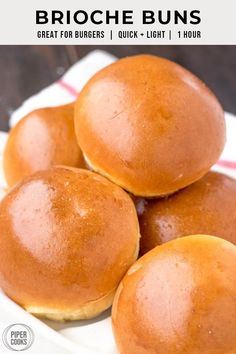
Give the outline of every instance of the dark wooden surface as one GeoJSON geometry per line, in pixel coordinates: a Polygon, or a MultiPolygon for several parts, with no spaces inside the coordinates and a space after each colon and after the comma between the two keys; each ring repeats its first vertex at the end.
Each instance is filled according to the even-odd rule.
{"type": "Polygon", "coordinates": [[[141,53],[150,53],[166,57],[175,61],[181,64],[193,72],[209,85],[218,97],[226,110],[236,114],[236,46],[97,46],[0,46],[0,130],[7,130],[9,117],[12,111],[20,105],[22,101],[59,78],[71,65],[86,54],[94,49],[103,49],[119,57],[141,53]]]}

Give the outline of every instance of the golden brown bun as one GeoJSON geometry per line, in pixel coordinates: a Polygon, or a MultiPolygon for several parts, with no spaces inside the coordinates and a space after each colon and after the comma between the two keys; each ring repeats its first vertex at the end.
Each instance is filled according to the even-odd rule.
{"type": "Polygon", "coordinates": [[[147,55],[140,55],[122,59],[100,71],[86,84],[78,98],[75,108],[75,129],[79,144],[88,162],[94,170],[102,174],[135,195],[150,197],[170,194],[192,183],[202,177],[217,160],[224,146],[225,140],[225,124],[223,111],[215,96],[198,78],[182,67],[166,59],[147,55]]]}
{"type": "Polygon", "coordinates": [[[78,146],[75,135],[73,118],[74,112],[74,104],[69,104],[61,106],[45,108],[34,110],[22,119],[15,127],[11,129],[4,154],[4,169],[7,182],[9,186],[13,185],[24,177],[29,175],[37,171],[47,169],[53,165],[62,164],[77,167],[84,167],[84,162],[81,150],[78,146]]]}
{"type": "Polygon", "coordinates": [[[47,318],[61,320],[82,319],[94,317],[103,311],[111,305],[115,291],[121,279],[137,257],[139,246],[139,227],[135,208],[132,201],[126,192],[103,177],[89,171],[65,167],[61,167],[35,173],[15,186],[3,200],[0,205],[0,286],[8,296],[21,305],[30,312],[47,318]]]}
{"type": "Polygon", "coordinates": [[[112,315],[114,333],[120,354],[235,354],[236,348],[236,246],[222,239],[210,236],[197,235],[178,239],[157,247],[138,260],[130,269],[118,288],[113,304],[112,315]]]}
{"type": "Polygon", "coordinates": [[[236,180],[222,174],[214,172],[209,172],[206,176],[192,185],[165,199],[141,201],[142,208],[138,207],[140,225],[141,241],[141,255],[158,245],[176,238],[192,234],[206,234],[221,237],[235,244],[236,244],[236,180]]]}

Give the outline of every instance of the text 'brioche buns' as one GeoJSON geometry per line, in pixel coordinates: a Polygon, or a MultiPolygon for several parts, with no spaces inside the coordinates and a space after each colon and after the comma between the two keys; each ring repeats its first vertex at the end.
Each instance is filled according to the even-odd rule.
{"type": "Polygon", "coordinates": [[[112,312],[113,328],[120,354],[213,354],[235,354],[236,345],[236,246],[222,239],[210,236],[197,235],[178,239],[157,247],[138,260],[130,269],[118,288],[114,301],[112,312]]]}
{"type": "Polygon", "coordinates": [[[136,260],[139,246],[139,229],[135,207],[132,201],[126,192],[103,177],[89,171],[64,167],[60,167],[36,173],[15,186],[3,200],[0,205],[0,286],[8,296],[21,305],[28,311],[34,314],[56,320],[69,320],[91,318],[99,314],[111,305],[115,291],[120,281],[132,263],[136,260]]]}
{"type": "Polygon", "coordinates": [[[140,55],[119,60],[95,74],[91,80],[86,84],[79,96],[75,108],[75,129],[79,144],[89,165],[96,171],[102,174],[135,195],[150,197],[170,194],[192,183],[202,177],[217,160],[224,146],[225,140],[225,124],[223,111],[215,96],[198,78],[182,67],[166,59],[147,55],[140,55]]]}
{"type": "Polygon", "coordinates": [[[137,210],[141,213],[139,216],[141,239],[141,255],[158,245],[181,236],[186,236],[190,234],[206,234],[221,237],[235,244],[236,244],[236,180],[222,174],[214,172],[210,172],[200,180],[188,187],[165,199],[153,200],[145,200],[143,210],[137,210]]]}
{"type": "Polygon", "coordinates": [[[69,104],[61,106],[44,108],[34,110],[17,123],[15,127],[11,129],[4,154],[4,170],[6,179],[9,186],[13,185],[24,177],[29,175],[37,171],[47,169],[53,165],[65,165],[77,167],[84,167],[84,162],[82,153],[77,143],[74,128],[74,104],[69,104]]]}

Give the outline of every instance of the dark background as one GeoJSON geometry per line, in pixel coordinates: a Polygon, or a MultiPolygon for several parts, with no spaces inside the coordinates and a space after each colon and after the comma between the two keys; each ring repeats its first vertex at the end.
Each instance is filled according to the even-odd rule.
{"type": "Polygon", "coordinates": [[[119,57],[143,53],[147,53],[159,55],[173,60],[187,68],[197,75],[211,87],[220,100],[225,110],[229,111],[236,114],[236,46],[0,46],[0,130],[7,130],[9,117],[12,111],[20,105],[22,101],[59,78],[72,64],[89,52],[95,49],[103,49],[119,57]]]}

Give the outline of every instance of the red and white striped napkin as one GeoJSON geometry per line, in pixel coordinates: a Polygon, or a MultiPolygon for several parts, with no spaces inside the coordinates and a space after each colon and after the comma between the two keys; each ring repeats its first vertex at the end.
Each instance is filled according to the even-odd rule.
{"type": "Polygon", "coordinates": [[[117,59],[109,53],[98,50],[92,52],[76,63],[63,75],[61,79],[55,82],[38,93],[27,99],[12,115],[10,121],[10,126],[14,126],[20,119],[34,109],[49,106],[55,106],[65,104],[75,100],[79,92],[90,77],[94,75],[99,70],[115,61],[117,59]]]}

